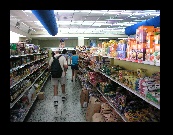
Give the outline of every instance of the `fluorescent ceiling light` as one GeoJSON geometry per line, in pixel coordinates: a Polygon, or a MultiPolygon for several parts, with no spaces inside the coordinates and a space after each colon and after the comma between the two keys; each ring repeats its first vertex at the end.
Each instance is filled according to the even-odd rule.
{"type": "Polygon", "coordinates": [[[101,26],[103,24],[95,23],[91,26],[101,26]]]}
{"type": "Polygon", "coordinates": [[[134,25],[132,24],[124,24],[122,25],[129,26],[134,25]]]}
{"type": "Polygon", "coordinates": [[[144,15],[149,13],[134,13],[134,15],[144,15]]]}
{"type": "Polygon", "coordinates": [[[136,24],[138,22],[128,22],[131,24],[136,24]]]}
{"type": "Polygon", "coordinates": [[[104,11],[91,11],[91,13],[101,13],[102,14],[107,12],[104,11]]]}
{"type": "Polygon", "coordinates": [[[98,38],[101,39],[110,39],[108,38],[98,38]]]}
{"type": "Polygon", "coordinates": [[[133,13],[126,12],[122,12],[121,14],[125,14],[129,15],[133,13]]]}
{"type": "Polygon", "coordinates": [[[140,22],[145,21],[147,20],[145,20],[133,20],[136,21],[142,21],[140,22]]]}
{"type": "Polygon", "coordinates": [[[131,16],[133,17],[129,17],[132,18],[139,18],[137,17],[131,16]]]}
{"type": "Polygon", "coordinates": [[[23,12],[32,13],[32,11],[30,10],[22,10],[23,12]]]}
{"type": "Polygon", "coordinates": [[[150,17],[152,15],[159,16],[160,14],[161,13],[156,14],[158,13],[150,13],[150,17]]]}
{"type": "Polygon", "coordinates": [[[108,20],[124,20],[122,19],[105,19],[108,20]]]}
{"type": "Polygon", "coordinates": [[[86,39],[90,39],[88,38],[83,38],[86,39]]]}

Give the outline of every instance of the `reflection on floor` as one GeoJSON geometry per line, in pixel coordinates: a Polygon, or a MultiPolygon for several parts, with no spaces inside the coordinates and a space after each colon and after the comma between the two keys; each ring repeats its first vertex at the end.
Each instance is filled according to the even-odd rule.
{"type": "MultiPolygon", "coordinates": [[[[58,109],[55,108],[53,102],[53,87],[51,84],[50,79],[47,81],[42,91],[46,92],[45,93],[45,99],[43,100],[36,100],[27,117],[25,120],[27,122],[86,122],[85,118],[86,108],[81,108],[80,101],[80,97],[81,87],[79,83],[79,81],[75,82],[71,82],[71,69],[68,69],[67,74],[66,90],[66,94],[67,100],[62,103],[59,104],[58,109]],[[62,113],[61,115],[61,111],[62,109],[62,113]]],[[[61,89],[60,84],[58,87],[59,95],[61,95],[61,89]]]]}

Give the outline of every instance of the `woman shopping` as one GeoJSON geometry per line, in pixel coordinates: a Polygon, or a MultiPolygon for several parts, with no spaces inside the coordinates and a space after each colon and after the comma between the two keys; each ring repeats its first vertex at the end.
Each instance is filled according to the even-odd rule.
{"type": "Polygon", "coordinates": [[[72,57],[71,55],[70,61],[72,72],[72,80],[71,80],[73,83],[73,80],[77,81],[76,78],[77,73],[79,69],[78,68],[78,61],[79,57],[80,56],[76,55],[76,51],[74,49],[72,52],[72,57]]]}

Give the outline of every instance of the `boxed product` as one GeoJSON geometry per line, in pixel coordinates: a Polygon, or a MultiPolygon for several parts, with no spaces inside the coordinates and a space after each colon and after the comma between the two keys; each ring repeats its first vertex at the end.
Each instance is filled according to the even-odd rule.
{"type": "Polygon", "coordinates": [[[133,49],[131,50],[129,56],[130,54],[130,60],[133,62],[138,62],[136,61],[137,59],[137,51],[133,49]]]}
{"type": "Polygon", "coordinates": [[[41,100],[43,100],[45,95],[44,96],[44,92],[40,92],[38,95],[38,99],[41,100]]]}
{"type": "Polygon", "coordinates": [[[117,58],[121,59],[125,59],[127,55],[126,51],[117,51],[117,58]]]}
{"type": "Polygon", "coordinates": [[[100,113],[95,113],[92,117],[92,122],[105,122],[103,115],[100,113]]]}
{"type": "Polygon", "coordinates": [[[116,51],[126,51],[127,45],[127,44],[122,43],[118,43],[118,45],[116,49],[116,51]]]}
{"type": "Polygon", "coordinates": [[[88,92],[88,90],[84,89],[81,91],[80,99],[81,107],[87,107],[88,102],[89,98],[88,95],[89,97],[88,92]]]}
{"type": "Polygon", "coordinates": [[[92,122],[90,121],[92,121],[92,117],[95,113],[99,113],[101,108],[101,104],[99,100],[96,98],[92,96],[91,96],[89,100],[88,106],[86,112],[86,121],[92,122]]]}

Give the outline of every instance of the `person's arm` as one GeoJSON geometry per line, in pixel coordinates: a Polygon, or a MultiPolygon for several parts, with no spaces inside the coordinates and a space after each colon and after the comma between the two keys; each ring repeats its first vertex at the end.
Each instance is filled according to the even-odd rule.
{"type": "Polygon", "coordinates": [[[66,56],[67,66],[68,64],[68,55],[66,55],[66,56]]]}
{"type": "Polygon", "coordinates": [[[63,61],[64,64],[63,65],[64,69],[67,69],[68,67],[66,58],[64,56],[64,63],[63,61]]]}
{"type": "Polygon", "coordinates": [[[53,57],[51,57],[49,61],[48,69],[50,70],[51,65],[53,61],[53,57]]]}
{"type": "Polygon", "coordinates": [[[72,62],[72,55],[70,58],[70,66],[72,62]]]}

